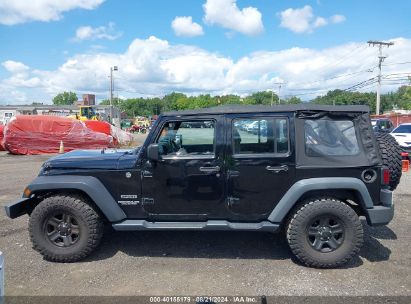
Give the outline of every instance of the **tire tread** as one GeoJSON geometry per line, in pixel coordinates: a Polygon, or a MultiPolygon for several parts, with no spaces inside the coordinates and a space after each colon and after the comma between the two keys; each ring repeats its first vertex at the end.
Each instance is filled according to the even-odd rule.
{"type": "Polygon", "coordinates": [[[296,207],[295,211],[289,218],[286,233],[287,240],[290,248],[294,255],[302,262],[309,267],[322,268],[332,268],[339,267],[345,264],[360,252],[363,242],[363,230],[362,225],[353,209],[352,209],[342,201],[332,198],[318,198],[320,199],[311,200],[303,202],[296,207]],[[324,263],[313,259],[306,254],[302,245],[297,240],[297,236],[301,233],[300,228],[304,219],[308,217],[312,212],[316,211],[315,209],[323,207],[325,203],[331,203],[333,208],[348,215],[353,225],[355,238],[356,240],[354,247],[346,257],[338,261],[331,263],[324,263]]]}
{"type": "Polygon", "coordinates": [[[75,262],[85,258],[98,246],[102,238],[103,232],[103,223],[101,217],[97,211],[89,204],[85,198],[79,195],[72,195],[74,194],[66,195],[62,194],[60,195],[54,195],[46,198],[38,204],[31,215],[29,223],[30,238],[34,249],[44,256],[45,259],[50,261],[67,263],[70,262],[75,262]],[[51,208],[56,208],[59,204],[63,204],[76,210],[83,214],[84,218],[89,230],[89,237],[87,241],[87,245],[75,254],[68,256],[52,253],[38,242],[34,227],[46,212],[51,208]]]}

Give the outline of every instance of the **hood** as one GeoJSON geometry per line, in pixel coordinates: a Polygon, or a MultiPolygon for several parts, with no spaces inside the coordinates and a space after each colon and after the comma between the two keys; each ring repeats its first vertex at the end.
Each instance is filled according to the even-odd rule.
{"type": "Polygon", "coordinates": [[[52,158],[45,162],[43,166],[43,170],[58,169],[117,169],[118,167],[119,160],[122,156],[127,155],[134,154],[134,150],[113,150],[108,149],[104,150],[77,150],[60,155],[52,158]]]}

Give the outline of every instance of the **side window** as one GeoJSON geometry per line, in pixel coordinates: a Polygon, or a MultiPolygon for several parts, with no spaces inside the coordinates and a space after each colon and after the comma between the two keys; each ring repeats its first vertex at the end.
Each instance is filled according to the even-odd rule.
{"type": "Polygon", "coordinates": [[[257,118],[255,119],[238,119],[234,120],[232,125],[233,151],[234,154],[285,154],[289,152],[289,143],[288,120],[285,118],[257,118]]]}
{"type": "Polygon", "coordinates": [[[215,152],[214,150],[215,144],[215,122],[211,120],[198,120],[194,121],[179,121],[169,122],[164,125],[157,141],[160,154],[164,156],[177,156],[181,157],[188,156],[213,156],[215,152]]]}
{"type": "Polygon", "coordinates": [[[355,131],[354,125],[352,121],[337,121],[325,119],[320,119],[316,120],[306,120],[304,124],[305,134],[305,151],[308,156],[349,156],[358,154],[360,150],[355,131]]]}

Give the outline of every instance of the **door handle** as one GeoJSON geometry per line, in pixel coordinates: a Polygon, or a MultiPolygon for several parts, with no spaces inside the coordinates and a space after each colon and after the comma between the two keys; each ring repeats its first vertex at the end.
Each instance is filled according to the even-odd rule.
{"type": "Polygon", "coordinates": [[[214,166],[216,167],[201,167],[198,169],[202,172],[211,173],[216,173],[220,171],[220,167],[218,166],[214,166]]]}
{"type": "Polygon", "coordinates": [[[288,171],[288,167],[287,165],[284,165],[280,166],[268,166],[267,165],[266,170],[270,171],[274,173],[284,172],[288,171]]]}

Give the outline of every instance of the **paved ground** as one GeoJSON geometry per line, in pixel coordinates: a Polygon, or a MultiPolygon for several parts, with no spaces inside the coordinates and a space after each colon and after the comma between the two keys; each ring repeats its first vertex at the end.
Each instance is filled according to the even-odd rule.
{"type": "Polygon", "coordinates": [[[32,250],[27,231],[27,216],[14,220],[7,219],[2,206],[20,196],[24,186],[35,177],[42,163],[49,156],[12,156],[0,151],[0,251],[4,251],[6,262],[6,294],[11,295],[188,295],[198,294],[209,295],[349,295],[411,295],[411,233],[411,174],[406,175],[395,194],[396,212],[395,219],[388,227],[370,228],[365,225],[366,237],[360,256],[343,269],[325,270],[311,269],[297,264],[291,257],[289,249],[281,236],[262,233],[226,232],[168,232],[110,233],[106,235],[100,248],[93,255],[83,262],[71,264],[58,264],[44,261],[41,256],[32,250]]]}

